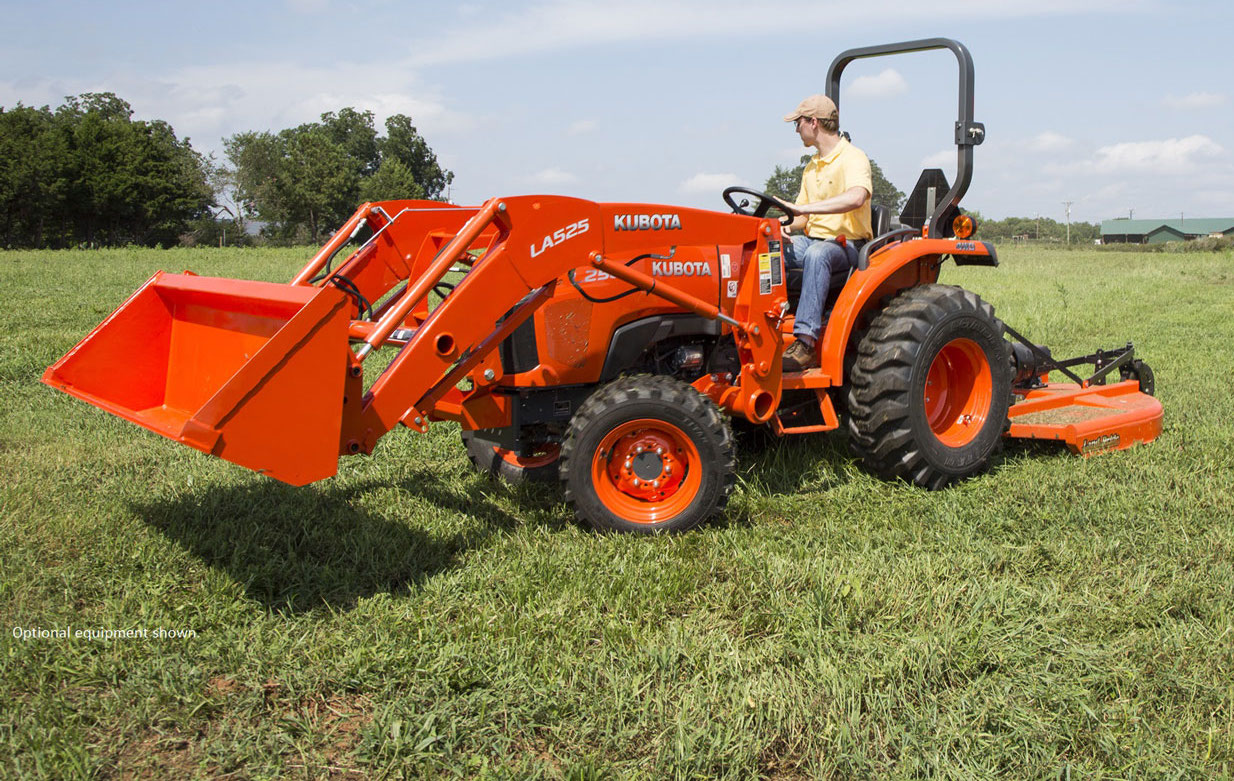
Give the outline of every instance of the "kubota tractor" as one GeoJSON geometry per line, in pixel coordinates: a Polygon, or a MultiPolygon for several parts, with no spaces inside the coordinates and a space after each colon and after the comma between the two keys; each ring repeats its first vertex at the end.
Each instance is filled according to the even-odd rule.
{"type": "Polygon", "coordinates": [[[934,489],[986,469],[1004,436],[1060,440],[1081,454],[1123,448],[1156,438],[1163,418],[1150,371],[1128,347],[1061,362],[1000,322],[989,304],[968,290],[937,284],[943,263],[997,265],[995,247],[972,238],[973,222],[957,208],[971,180],[973,150],[985,131],[973,118],[973,68],[966,48],[950,39],[930,39],[845,51],[830,65],[826,92],[837,105],[843,68],[860,58],[946,47],[959,61],[958,174],[953,186],[936,170],[924,172],[893,231],[884,209],[875,209],[876,236],[862,248],[856,270],[832,284],[817,370],[782,375],[781,356],[792,332],[794,280],[784,272],[780,222],[767,216],[777,202],[762,193],[730,187],[723,196],[735,213],[535,195],[491,199],[477,208],[413,200],[364,204],[287,285],[159,272],[44,374],[43,382],[165,436],[298,486],[335,475],[339,456],[372,452],[379,438],[399,424],[423,433],[432,421],[457,421],[472,460],[483,469],[515,479],[556,478],[579,516],[599,529],[645,532],[687,530],[724,506],[734,480],[734,450],[729,415],[786,435],[835,430],[845,421],[853,450],[878,474],[934,489]],[[378,349],[394,355],[381,371],[366,371],[378,349]],[[1083,363],[1096,367],[1087,379],[1071,371],[1083,363]],[[1072,383],[1049,383],[1050,372],[1064,373],[1072,383]]]}

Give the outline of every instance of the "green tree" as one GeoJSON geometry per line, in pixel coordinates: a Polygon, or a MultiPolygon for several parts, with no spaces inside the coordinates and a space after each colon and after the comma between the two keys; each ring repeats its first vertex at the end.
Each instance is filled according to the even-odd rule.
{"type": "Polygon", "coordinates": [[[75,176],[68,150],[67,136],[57,125],[54,116],[48,108],[37,109],[19,105],[10,110],[0,109],[0,246],[13,247],[63,246],[69,239],[64,226],[67,213],[67,196],[75,176]]]}
{"type": "Polygon", "coordinates": [[[424,190],[416,181],[410,169],[399,160],[390,158],[382,162],[376,173],[362,182],[360,190],[360,201],[371,202],[398,199],[419,199],[424,197],[424,190]]]}
{"type": "Polygon", "coordinates": [[[225,186],[234,187],[235,200],[243,205],[244,217],[255,217],[268,223],[267,233],[285,240],[307,239],[316,243],[323,232],[345,220],[362,201],[439,197],[454,175],[439,167],[435,155],[405,115],[395,115],[386,122],[387,136],[379,137],[374,129],[372,113],[348,108],[323,114],[319,123],[310,123],[275,133],[242,132],[224,140],[225,151],[232,165],[225,186]]]}
{"type": "Polygon", "coordinates": [[[453,173],[440,167],[435,154],[411,123],[411,118],[398,113],[386,121],[386,137],[379,141],[382,160],[396,159],[408,168],[415,180],[423,189],[425,198],[437,200],[441,198],[454,177],[453,173]]]}
{"type": "Polygon", "coordinates": [[[794,202],[800,190],[801,181],[805,166],[811,156],[803,154],[798,165],[791,168],[777,165],[773,172],[764,185],[763,190],[767,193],[791,203],[794,202]]]}
{"type": "Polygon", "coordinates": [[[267,132],[238,134],[225,141],[225,149],[234,166],[234,182],[247,213],[269,223],[269,232],[283,240],[307,239],[315,243],[326,226],[340,222],[355,209],[360,179],[355,163],[343,145],[337,143],[328,127],[315,123],[284,130],[275,135],[267,132]]]}
{"type": "Polygon", "coordinates": [[[217,180],[216,187],[230,187],[233,201],[240,207],[242,218],[247,219],[258,218],[277,223],[284,216],[278,188],[284,153],[280,139],[272,133],[250,131],[236,134],[224,140],[224,151],[231,164],[231,168],[223,167],[224,174],[217,180]]]}
{"type": "Polygon", "coordinates": [[[355,159],[349,156],[345,147],[335,141],[329,129],[318,126],[304,126],[288,133],[286,140],[286,164],[280,186],[289,221],[306,225],[312,242],[316,243],[322,230],[328,225],[340,223],[355,209],[360,178],[354,170],[355,159]]]}
{"type": "Polygon", "coordinates": [[[347,107],[336,112],[327,112],[321,115],[321,122],[332,141],[343,149],[349,164],[359,179],[374,175],[381,163],[377,131],[374,126],[374,117],[371,111],[358,112],[353,108],[347,107]]]}
{"type": "Polygon", "coordinates": [[[130,105],[112,93],[89,93],[69,98],[53,112],[46,106],[38,110],[19,105],[11,111],[0,110],[0,199],[4,214],[0,221],[0,239],[8,246],[45,247],[130,243],[167,246],[176,243],[194,219],[205,213],[212,202],[205,161],[185,140],[178,139],[165,121],[133,121],[130,105]]]}
{"type": "MultiPolygon", "coordinates": [[[[963,210],[978,222],[978,237],[993,241],[1008,241],[1021,239],[1046,243],[1065,243],[1067,238],[1067,223],[1044,217],[1008,217],[1001,220],[989,220],[982,218],[979,212],[969,209],[963,210]]],[[[1084,222],[1072,222],[1070,226],[1070,240],[1073,245],[1087,245],[1100,237],[1100,224],[1084,222]]]]}
{"type": "MultiPolygon", "coordinates": [[[[798,165],[792,168],[777,166],[764,185],[764,191],[790,202],[794,202],[800,190],[801,180],[805,167],[812,156],[808,154],[801,157],[798,165]]],[[[897,215],[903,207],[906,195],[888,180],[876,162],[871,160],[872,183],[874,188],[871,200],[873,204],[885,206],[897,215]]]]}

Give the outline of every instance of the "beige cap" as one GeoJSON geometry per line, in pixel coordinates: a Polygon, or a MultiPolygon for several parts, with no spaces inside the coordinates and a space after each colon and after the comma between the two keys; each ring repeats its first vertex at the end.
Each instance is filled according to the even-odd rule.
{"type": "Polygon", "coordinates": [[[808,97],[801,101],[793,112],[784,117],[785,121],[792,122],[802,117],[810,117],[824,119],[838,115],[837,108],[833,101],[824,94],[817,94],[808,97]]]}

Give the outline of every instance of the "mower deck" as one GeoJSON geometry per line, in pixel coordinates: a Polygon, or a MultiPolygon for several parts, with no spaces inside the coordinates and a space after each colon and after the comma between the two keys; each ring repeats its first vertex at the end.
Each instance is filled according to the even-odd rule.
{"type": "Polygon", "coordinates": [[[1072,383],[1053,383],[1029,390],[1015,390],[1018,401],[1009,408],[1010,427],[1006,435],[1012,438],[1038,439],[1064,442],[1073,453],[1088,455],[1105,451],[1126,449],[1136,444],[1152,442],[1162,431],[1163,407],[1157,399],[1141,392],[1137,380],[1128,380],[1112,384],[1083,386],[1072,383]]]}

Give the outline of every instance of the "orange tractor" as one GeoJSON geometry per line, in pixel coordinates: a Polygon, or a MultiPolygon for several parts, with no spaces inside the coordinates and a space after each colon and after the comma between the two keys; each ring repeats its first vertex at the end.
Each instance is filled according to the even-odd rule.
{"type": "Polygon", "coordinates": [[[423,433],[433,421],[455,421],[476,466],[512,479],[559,478],[577,515],[599,529],[645,532],[689,529],[723,507],[735,478],[730,416],[784,436],[834,430],[846,423],[852,447],[875,473],[933,489],[983,471],[1005,436],[1058,440],[1081,453],[1125,448],[1159,435],[1162,416],[1149,368],[1134,357],[1132,346],[1061,362],[997,320],[992,307],[969,290],[937,284],[942,263],[997,265],[995,247],[972,238],[973,222],[957,208],[971,180],[972,153],[985,131],[973,118],[972,63],[966,48],[945,38],[844,51],[829,67],[827,93],[838,104],[841,72],[854,59],[930,49],[949,48],[959,60],[958,176],[952,187],[937,170],[924,172],[894,231],[884,209],[875,208],[876,237],[862,248],[856,269],[832,285],[817,369],[783,375],[780,360],[792,332],[794,283],[784,270],[780,222],[768,216],[777,201],[761,193],[731,187],[723,196],[736,213],[546,196],[494,197],[477,208],[414,200],[365,203],[287,285],[159,272],[44,374],[43,382],[165,436],[296,486],[333,476],[340,456],[373,452],[379,438],[398,424],[423,433]],[[1071,383],[1049,383],[1050,372],[1064,373],[1071,383]],[[1085,363],[1095,367],[1086,379],[1072,371],[1085,363]]]}

